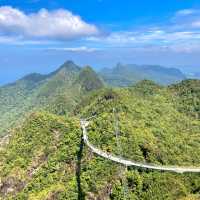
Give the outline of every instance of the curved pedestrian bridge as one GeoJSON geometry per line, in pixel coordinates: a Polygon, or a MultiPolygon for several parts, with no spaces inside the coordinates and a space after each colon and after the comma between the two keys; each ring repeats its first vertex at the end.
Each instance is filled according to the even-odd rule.
{"type": "Polygon", "coordinates": [[[89,121],[82,119],[81,122],[81,126],[83,133],[83,139],[86,145],[90,148],[92,152],[102,157],[110,160],[117,163],[127,166],[133,166],[141,168],[156,170],[165,171],[169,171],[179,173],[183,173],[187,172],[194,173],[200,173],[200,168],[190,167],[173,166],[169,166],[155,165],[146,163],[142,163],[134,161],[127,160],[123,158],[110,154],[99,149],[92,145],[89,141],[87,133],[87,128],[89,125],[89,121]]]}

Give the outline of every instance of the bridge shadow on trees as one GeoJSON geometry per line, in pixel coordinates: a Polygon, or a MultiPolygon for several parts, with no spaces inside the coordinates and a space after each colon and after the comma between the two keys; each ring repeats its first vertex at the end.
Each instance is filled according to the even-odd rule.
{"type": "Polygon", "coordinates": [[[81,138],[79,148],[79,150],[77,152],[77,160],[76,173],[76,177],[78,192],[78,200],[85,200],[85,195],[82,189],[81,182],[81,161],[83,156],[83,152],[84,142],[82,136],[81,138]]]}

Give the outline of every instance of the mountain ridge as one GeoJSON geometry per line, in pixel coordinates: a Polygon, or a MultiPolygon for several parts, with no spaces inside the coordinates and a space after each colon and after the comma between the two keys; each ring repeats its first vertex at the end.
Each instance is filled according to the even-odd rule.
{"type": "Polygon", "coordinates": [[[133,84],[135,84],[139,81],[146,79],[154,81],[159,84],[163,85],[167,85],[178,82],[182,80],[186,79],[186,77],[179,69],[173,68],[168,68],[157,65],[142,65],[130,64],[124,65],[120,63],[119,63],[113,68],[106,68],[102,69],[99,73],[103,78],[108,85],[115,86],[129,86],[133,84]]]}
{"type": "Polygon", "coordinates": [[[6,85],[0,88],[0,122],[2,125],[0,129],[0,133],[5,130],[9,127],[9,121],[13,122],[22,116],[27,112],[35,110],[45,109],[49,110],[50,108],[51,112],[66,113],[72,109],[80,100],[82,96],[86,93],[91,92],[92,90],[104,87],[103,83],[92,69],[85,73],[81,77],[78,75],[85,69],[79,67],[71,61],[67,61],[56,70],[55,71],[45,75],[34,73],[30,74],[11,84],[6,85]],[[95,86],[88,88],[86,91],[84,87],[91,84],[95,86]],[[81,78],[84,79],[84,83],[79,80],[81,78]]]}

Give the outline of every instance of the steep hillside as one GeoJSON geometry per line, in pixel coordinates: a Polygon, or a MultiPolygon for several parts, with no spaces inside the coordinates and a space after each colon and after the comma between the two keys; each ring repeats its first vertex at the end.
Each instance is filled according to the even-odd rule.
{"type": "MultiPolygon", "coordinates": [[[[102,91],[101,95],[97,94],[83,102],[79,109],[80,109],[84,116],[96,116],[91,122],[88,132],[91,143],[100,149],[113,154],[122,156],[131,160],[164,165],[195,166],[200,166],[200,160],[199,156],[200,150],[200,140],[198,139],[200,135],[200,122],[185,112],[180,112],[178,104],[174,104],[175,98],[174,93],[170,93],[168,89],[160,87],[153,83],[148,81],[144,81],[135,86],[128,89],[119,89],[102,91]],[[119,139],[120,147],[117,146],[115,132],[117,124],[116,119],[119,124],[119,139]],[[113,113],[113,108],[117,111],[113,113]]],[[[129,195],[130,199],[189,199],[199,199],[199,182],[200,184],[199,174],[194,175],[190,174],[180,175],[176,175],[172,173],[165,173],[153,171],[144,171],[139,169],[129,168],[126,174],[125,182],[129,195]]],[[[116,182],[113,187],[117,187],[117,192],[113,190],[112,199],[124,199],[119,197],[123,194],[124,186],[116,182]]]]}
{"type": "Polygon", "coordinates": [[[81,85],[82,87],[81,89],[84,91],[91,91],[102,88],[103,87],[103,83],[102,82],[94,70],[90,67],[85,67],[81,72],[79,75],[78,80],[77,78],[77,83],[81,85]]]}
{"type": "MultiPolygon", "coordinates": [[[[0,197],[3,199],[13,199],[22,200],[29,199],[33,200],[66,199],[102,199],[108,199],[117,200],[121,199],[152,200],[159,199],[180,200],[199,199],[200,186],[200,181],[199,174],[178,174],[147,170],[129,167],[126,172],[124,167],[102,158],[95,155],[85,146],[81,137],[82,133],[80,128],[78,116],[86,117],[91,116],[97,116],[91,120],[88,132],[90,141],[99,148],[105,151],[133,160],[164,165],[175,165],[196,166],[200,166],[200,145],[200,122],[195,117],[190,115],[186,112],[179,111],[179,103],[175,104],[174,101],[179,98],[175,93],[175,89],[161,87],[150,81],[143,81],[132,87],[125,89],[103,89],[88,96],[74,109],[75,117],[66,117],[58,116],[44,112],[32,114],[24,123],[22,127],[16,129],[8,144],[5,149],[0,149],[0,197]],[[115,136],[115,131],[118,123],[120,149],[118,148],[115,136]]],[[[184,87],[184,90],[190,90],[188,85],[184,83],[172,86],[173,88],[184,87]]]]}
{"type": "Polygon", "coordinates": [[[179,111],[182,112],[186,113],[191,116],[195,117],[196,119],[200,119],[200,80],[194,80],[190,79],[192,80],[186,80],[184,81],[179,84],[173,85],[169,87],[170,92],[172,92],[175,97],[175,101],[174,102],[178,108],[179,111]]]}
{"type": "Polygon", "coordinates": [[[115,86],[129,86],[138,82],[145,79],[154,81],[159,84],[166,85],[167,85],[178,82],[186,78],[183,74],[182,72],[177,69],[173,68],[167,68],[159,66],[143,65],[127,65],[117,64],[117,66],[111,69],[106,68],[101,71],[100,74],[108,85],[115,86]]]}
{"type": "Polygon", "coordinates": [[[81,138],[82,133],[80,128],[78,116],[86,117],[94,115],[97,117],[92,119],[88,131],[90,141],[96,146],[102,150],[134,160],[165,165],[171,165],[200,166],[200,160],[199,156],[200,150],[199,144],[200,124],[199,120],[185,112],[180,111],[174,102],[177,97],[174,92],[165,87],[161,87],[150,81],[143,81],[135,86],[125,89],[103,89],[87,97],[76,108],[74,112],[77,115],[73,117],[64,117],[58,116],[44,112],[32,114],[24,123],[22,127],[16,130],[7,147],[0,151],[0,197],[3,199],[30,199],[34,200],[65,199],[102,199],[108,199],[117,200],[121,199],[152,200],[158,199],[181,200],[199,199],[200,186],[200,181],[199,174],[178,174],[147,170],[143,170],[131,167],[125,172],[125,168],[108,160],[99,157],[93,154],[84,144],[81,138]],[[115,135],[117,120],[119,124],[119,136],[120,148],[117,147],[115,135]]]}
{"type": "Polygon", "coordinates": [[[11,199],[56,199],[54,198],[63,199],[76,199],[77,197],[76,176],[75,178],[77,159],[77,154],[79,147],[81,133],[79,127],[79,121],[74,118],[67,119],[46,113],[33,113],[25,122],[22,127],[17,130],[15,134],[11,137],[10,142],[5,150],[0,152],[0,199],[5,199],[12,197],[11,199]]]}
{"type": "Polygon", "coordinates": [[[17,123],[15,122],[23,119],[24,115],[28,112],[35,110],[44,109],[52,112],[58,114],[64,114],[69,113],[80,100],[83,95],[84,94],[98,88],[103,87],[103,84],[96,74],[91,68],[89,72],[86,67],[86,69],[82,69],[70,61],[68,61],[62,65],[59,69],[54,72],[47,75],[33,74],[29,75],[14,83],[0,88],[0,125],[1,123],[0,131],[0,135],[6,134],[8,128],[17,123]],[[89,85],[93,85],[93,87],[90,86],[85,92],[85,86],[89,85]],[[83,83],[82,79],[86,80],[83,83]]]}
{"type": "Polygon", "coordinates": [[[198,138],[200,133],[200,122],[192,117],[188,116],[186,112],[179,112],[179,106],[174,105],[174,99],[166,88],[162,88],[150,82],[144,81],[134,87],[127,89],[123,89],[107,90],[100,95],[95,96],[88,105],[82,105],[83,113],[87,116],[97,115],[93,121],[90,135],[94,144],[113,153],[118,154],[118,150],[115,144],[114,134],[115,126],[115,120],[113,112],[114,107],[117,111],[117,116],[119,123],[120,135],[123,148],[121,151],[123,156],[132,160],[145,161],[152,163],[156,163],[174,165],[174,164],[185,165],[200,165],[200,160],[199,156],[200,149],[197,145],[200,141],[198,138]]]}

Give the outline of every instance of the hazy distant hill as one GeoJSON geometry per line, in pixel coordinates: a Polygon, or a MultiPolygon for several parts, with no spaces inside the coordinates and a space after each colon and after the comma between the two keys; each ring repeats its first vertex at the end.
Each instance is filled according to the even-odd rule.
{"type": "Polygon", "coordinates": [[[133,65],[131,64],[127,65],[123,65],[119,63],[117,66],[111,69],[109,68],[104,68],[104,69],[100,71],[100,74],[108,85],[115,86],[128,86],[137,83],[137,82],[145,79],[147,80],[151,80],[159,84],[166,85],[167,85],[178,82],[187,78],[185,76],[180,70],[173,68],[166,68],[161,66],[145,65],[133,65]]]}
{"type": "Polygon", "coordinates": [[[103,84],[94,71],[89,67],[85,68],[81,68],[75,64],[71,61],[68,61],[61,66],[58,70],[47,75],[35,74],[31,74],[15,82],[16,83],[9,84],[0,88],[0,135],[7,131],[7,128],[12,126],[12,124],[15,124],[16,120],[22,119],[25,113],[35,110],[44,109],[52,112],[56,114],[65,114],[72,110],[75,105],[79,102],[82,96],[86,93],[91,91],[95,89],[101,88],[103,84]]]}

